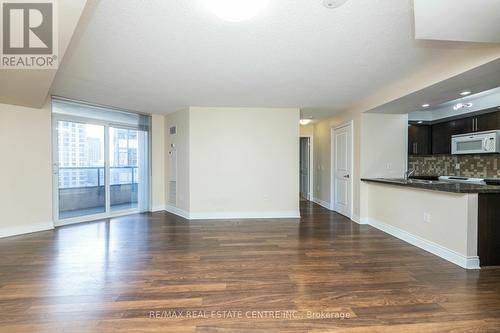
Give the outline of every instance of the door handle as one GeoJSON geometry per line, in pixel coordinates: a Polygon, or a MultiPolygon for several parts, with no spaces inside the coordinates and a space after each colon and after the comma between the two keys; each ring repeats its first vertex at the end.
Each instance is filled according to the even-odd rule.
{"type": "Polygon", "coordinates": [[[350,177],[350,175],[348,174],[346,175],[345,175],[342,177],[349,179],[350,177]]]}

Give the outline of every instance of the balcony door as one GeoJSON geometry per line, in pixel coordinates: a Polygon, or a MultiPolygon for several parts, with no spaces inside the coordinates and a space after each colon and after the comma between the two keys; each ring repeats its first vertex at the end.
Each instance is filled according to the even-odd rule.
{"type": "Polygon", "coordinates": [[[57,226],[146,211],[149,209],[149,174],[148,131],[137,127],[123,125],[116,125],[109,122],[58,114],[53,114],[54,140],[53,166],[54,174],[54,218],[57,226]]]}

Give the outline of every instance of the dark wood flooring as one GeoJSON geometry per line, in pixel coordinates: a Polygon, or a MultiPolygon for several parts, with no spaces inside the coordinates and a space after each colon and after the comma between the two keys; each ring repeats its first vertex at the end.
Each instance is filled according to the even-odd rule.
{"type": "Polygon", "coordinates": [[[208,332],[489,332],[500,331],[500,269],[465,270],[369,226],[361,226],[309,202],[302,202],[302,220],[205,221],[189,222],[168,213],[143,214],[59,228],[55,230],[0,240],[0,332],[10,333],[23,332],[208,332]]]}

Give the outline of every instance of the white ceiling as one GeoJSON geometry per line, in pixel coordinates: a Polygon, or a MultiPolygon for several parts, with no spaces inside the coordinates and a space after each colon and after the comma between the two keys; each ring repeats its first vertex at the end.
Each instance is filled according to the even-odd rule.
{"type": "Polygon", "coordinates": [[[385,86],[417,71],[433,62],[446,60],[446,56],[459,49],[472,46],[463,44],[418,41],[414,40],[412,0],[350,0],[340,8],[332,10],[322,6],[322,0],[271,0],[271,5],[259,16],[249,21],[237,23],[224,22],[206,10],[199,0],[100,0],[89,0],[93,5],[82,19],[51,90],[52,94],[106,105],[147,112],[168,113],[187,106],[300,107],[307,114],[319,117],[346,109],[385,86]]]}

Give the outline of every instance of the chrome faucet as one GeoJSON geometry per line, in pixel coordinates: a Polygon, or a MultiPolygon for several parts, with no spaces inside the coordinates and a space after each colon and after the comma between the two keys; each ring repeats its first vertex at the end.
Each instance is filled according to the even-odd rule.
{"type": "Polygon", "coordinates": [[[411,169],[407,170],[404,174],[404,179],[407,180],[414,174],[416,170],[414,169],[411,169]]]}

